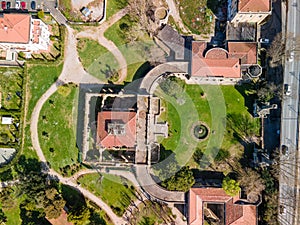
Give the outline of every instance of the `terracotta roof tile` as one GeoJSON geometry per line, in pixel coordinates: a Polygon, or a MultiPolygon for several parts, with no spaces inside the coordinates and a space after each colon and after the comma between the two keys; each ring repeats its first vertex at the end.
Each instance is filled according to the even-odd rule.
{"type": "Polygon", "coordinates": [[[118,147],[122,147],[124,146],[130,148],[134,147],[136,142],[136,112],[130,112],[108,111],[103,111],[98,113],[97,136],[97,142],[103,147],[107,148],[118,147]],[[119,126],[121,133],[116,133],[112,132],[113,128],[110,132],[108,128],[115,125],[119,126]]]}
{"type": "Polygon", "coordinates": [[[228,42],[228,46],[229,56],[231,58],[237,58],[241,59],[241,64],[256,64],[257,62],[257,44],[254,42],[228,42]]]}
{"type": "Polygon", "coordinates": [[[257,217],[256,206],[252,205],[243,205],[235,204],[235,201],[239,200],[239,195],[233,197],[229,196],[225,192],[222,188],[191,188],[189,192],[189,225],[204,225],[204,203],[211,203],[209,204],[218,203],[225,203],[225,218],[224,225],[256,225],[257,217]]]}
{"type": "Polygon", "coordinates": [[[30,19],[31,19],[29,14],[3,14],[3,17],[0,17],[0,42],[15,43],[27,43],[29,42],[30,30],[30,19]]]}
{"type": "Polygon", "coordinates": [[[271,4],[270,0],[239,0],[238,3],[238,7],[239,11],[244,12],[269,12],[271,9],[271,4]]]}

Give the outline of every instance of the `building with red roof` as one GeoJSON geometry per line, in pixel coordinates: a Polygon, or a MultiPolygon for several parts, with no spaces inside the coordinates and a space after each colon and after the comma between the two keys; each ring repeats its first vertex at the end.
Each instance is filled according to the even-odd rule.
{"type": "Polygon", "coordinates": [[[98,113],[97,128],[97,142],[101,148],[109,149],[116,148],[134,148],[136,144],[136,112],[124,111],[123,112],[119,111],[102,111],[98,113]]]}
{"type": "Polygon", "coordinates": [[[251,23],[261,23],[267,16],[271,15],[271,11],[272,11],[271,7],[272,5],[271,0],[229,0],[228,3],[228,20],[234,23],[248,22],[251,23]]]}
{"type": "Polygon", "coordinates": [[[192,77],[214,77],[234,79],[241,79],[241,75],[242,67],[249,65],[253,65],[257,63],[257,44],[254,42],[227,42],[227,49],[222,48],[218,47],[212,48],[208,48],[208,43],[201,41],[196,41],[192,43],[192,50],[191,73],[192,77]]]}
{"type": "Polygon", "coordinates": [[[47,25],[38,19],[32,19],[29,14],[11,13],[0,14],[0,49],[8,51],[8,50],[13,49],[17,51],[32,52],[47,51],[50,43],[50,33],[47,25]]]}
{"type": "Polygon", "coordinates": [[[210,220],[218,222],[223,225],[257,225],[257,206],[252,204],[246,203],[241,204],[241,200],[239,195],[233,197],[226,194],[222,188],[191,188],[188,194],[188,225],[203,225],[205,220],[210,220]]]}

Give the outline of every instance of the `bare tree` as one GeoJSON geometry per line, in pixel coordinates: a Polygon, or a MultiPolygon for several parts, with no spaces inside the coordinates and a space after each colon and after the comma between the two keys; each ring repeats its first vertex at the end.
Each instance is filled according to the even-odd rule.
{"type": "Polygon", "coordinates": [[[240,184],[240,185],[244,190],[247,195],[260,195],[263,190],[265,189],[265,185],[263,180],[259,174],[254,170],[249,168],[244,168],[246,169],[240,169],[239,171],[238,180],[240,184]]]}
{"type": "Polygon", "coordinates": [[[154,15],[155,9],[155,8],[152,2],[153,1],[145,0],[130,0],[129,3],[129,10],[131,17],[136,19],[140,25],[141,29],[145,31],[152,37],[155,33],[158,27],[158,20],[157,22],[154,15]]]}
{"type": "Polygon", "coordinates": [[[285,45],[284,41],[282,37],[282,33],[278,33],[275,37],[270,46],[268,50],[267,51],[267,56],[271,58],[271,60],[270,62],[274,65],[279,65],[281,61],[285,51],[285,45]]]}

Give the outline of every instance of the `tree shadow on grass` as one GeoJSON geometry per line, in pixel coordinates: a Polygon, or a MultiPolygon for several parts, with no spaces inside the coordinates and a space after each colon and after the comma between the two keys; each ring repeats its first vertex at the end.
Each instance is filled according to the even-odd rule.
{"type": "Polygon", "coordinates": [[[253,90],[253,85],[249,84],[244,84],[242,85],[235,85],[235,89],[244,97],[245,107],[247,107],[248,110],[247,110],[252,116],[253,112],[253,106],[255,98],[255,95],[253,94],[247,93],[250,92],[253,90]]]}

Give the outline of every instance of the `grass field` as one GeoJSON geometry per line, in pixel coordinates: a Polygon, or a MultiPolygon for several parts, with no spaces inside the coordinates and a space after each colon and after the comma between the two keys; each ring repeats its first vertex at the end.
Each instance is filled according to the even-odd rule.
{"type": "Polygon", "coordinates": [[[106,15],[106,19],[108,19],[113,15],[123,8],[128,4],[128,0],[109,0],[108,2],[107,0],[106,15]]]}
{"type": "Polygon", "coordinates": [[[54,93],[44,105],[40,113],[38,128],[40,144],[44,154],[53,169],[57,171],[61,168],[67,165],[70,165],[77,162],[78,156],[78,150],[76,146],[76,132],[77,112],[78,92],[78,88],[73,87],[69,87],[71,90],[67,96],[62,95],[58,92],[54,93]]]}
{"type": "MultiPolygon", "coordinates": [[[[141,73],[141,66],[148,61],[150,57],[146,50],[149,49],[153,49],[157,48],[157,47],[151,38],[146,34],[140,36],[137,41],[130,43],[126,39],[125,33],[120,27],[124,26],[134,26],[134,22],[131,21],[129,16],[127,15],[120,20],[109,28],[107,30],[104,34],[106,38],[114,42],[119,49],[122,53],[126,60],[128,68],[128,73],[126,81],[130,82],[134,78],[139,77],[145,75],[141,73]]],[[[149,70],[149,67],[145,70],[145,71],[149,70]]]]}
{"type": "Polygon", "coordinates": [[[165,150],[170,150],[176,153],[176,159],[181,165],[185,165],[191,158],[195,149],[199,148],[203,151],[213,151],[222,148],[227,149],[239,143],[238,138],[226,126],[226,118],[228,114],[244,115],[249,116],[249,118],[257,124],[257,134],[259,134],[259,120],[252,119],[245,104],[246,104],[243,95],[233,86],[224,86],[202,85],[185,85],[184,90],[184,94],[177,98],[177,100],[159,91],[158,94],[163,100],[163,107],[165,107],[165,112],[161,115],[160,119],[169,123],[169,137],[162,140],[161,144],[165,150]],[[208,139],[198,143],[191,134],[193,124],[198,121],[201,121],[208,125],[210,132],[208,139]],[[184,99],[184,104],[178,103],[178,99],[184,99]]]}
{"type": "Polygon", "coordinates": [[[8,110],[19,110],[21,106],[22,97],[23,75],[23,70],[20,68],[8,68],[4,67],[0,69],[0,105],[4,108],[8,110]]]}
{"type": "Polygon", "coordinates": [[[30,158],[37,158],[37,155],[35,151],[32,147],[31,138],[30,128],[29,123],[30,125],[31,114],[37,102],[43,94],[58,78],[62,70],[63,65],[62,63],[59,65],[54,64],[44,65],[31,65],[33,64],[28,65],[28,86],[27,90],[28,96],[28,101],[27,114],[26,119],[27,123],[25,127],[25,132],[24,149],[23,154],[30,158]]]}
{"type": "Polygon", "coordinates": [[[134,188],[131,183],[127,180],[118,176],[111,175],[107,174],[100,174],[104,177],[102,177],[98,174],[87,174],[79,178],[81,185],[89,190],[93,193],[98,196],[110,206],[116,214],[120,216],[124,213],[126,209],[129,205],[131,200],[135,200],[134,192],[134,188]]]}
{"type": "Polygon", "coordinates": [[[85,38],[81,38],[83,39],[79,39],[77,47],[79,55],[79,56],[84,67],[90,74],[98,78],[103,81],[107,81],[106,75],[111,71],[114,70],[118,71],[119,67],[118,63],[113,55],[104,47],[100,45],[97,41],[85,38]]]}
{"type": "Polygon", "coordinates": [[[176,0],[176,1],[179,5],[180,11],[180,15],[184,23],[193,33],[198,34],[209,34],[211,31],[211,25],[213,21],[213,11],[215,11],[218,3],[218,1],[214,0],[201,0],[197,1],[181,0],[176,0]]]}

